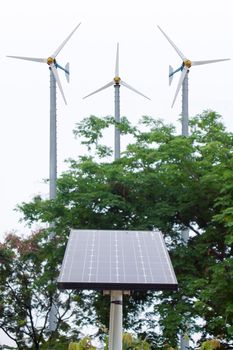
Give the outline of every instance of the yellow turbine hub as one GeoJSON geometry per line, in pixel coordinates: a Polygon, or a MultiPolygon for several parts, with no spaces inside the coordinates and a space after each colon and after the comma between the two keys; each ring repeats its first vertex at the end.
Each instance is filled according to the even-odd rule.
{"type": "Polygon", "coordinates": [[[121,80],[119,76],[116,76],[114,79],[115,82],[118,86],[120,84],[120,80],[121,80]]]}
{"type": "Polygon", "coordinates": [[[184,61],[184,66],[188,67],[186,68],[191,68],[192,64],[193,63],[189,60],[185,60],[187,61],[184,61]]]}
{"type": "Polygon", "coordinates": [[[55,58],[51,57],[50,56],[47,60],[47,64],[50,65],[54,63],[55,63],[55,58]]]}

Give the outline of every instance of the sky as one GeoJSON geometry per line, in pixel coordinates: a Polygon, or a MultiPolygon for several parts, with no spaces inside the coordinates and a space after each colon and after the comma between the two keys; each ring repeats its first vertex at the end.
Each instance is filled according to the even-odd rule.
{"type": "MultiPolygon", "coordinates": [[[[1,161],[0,184],[0,239],[8,232],[16,231],[22,236],[28,229],[24,223],[19,223],[20,215],[14,210],[17,204],[30,201],[37,193],[47,198],[49,189],[43,180],[49,178],[49,70],[47,65],[38,63],[10,59],[5,55],[13,55],[48,58],[80,21],[81,25],[57,57],[58,63],[64,66],[69,60],[71,77],[69,86],[62,71],[59,74],[68,105],[64,103],[58,90],[57,95],[57,115],[58,175],[67,169],[67,164],[63,161],[68,158],[75,158],[87,151],[80,145],[80,140],[74,138],[73,131],[76,123],[91,115],[101,116],[114,115],[114,88],[110,88],[84,100],[84,96],[109,82],[114,78],[117,41],[120,48],[120,77],[129,84],[151,98],[151,102],[121,86],[121,116],[127,116],[132,123],[137,123],[142,115],[148,115],[176,125],[180,133],[181,93],[177,98],[175,106],[171,109],[179,74],[174,77],[171,87],[168,83],[168,64],[178,68],[182,61],[157,27],[158,24],[190,60],[199,60],[223,58],[233,58],[232,34],[233,30],[231,0],[198,0],[194,2],[166,0],[80,0],[54,1],[11,0],[0,2],[0,54],[1,68],[0,89],[1,93],[0,114],[0,149],[1,161]]],[[[191,117],[207,109],[215,110],[223,116],[223,120],[229,131],[233,131],[233,113],[232,84],[233,60],[226,62],[195,67],[191,67],[189,78],[189,113],[191,117]]],[[[113,136],[105,141],[111,145],[113,136]]]]}

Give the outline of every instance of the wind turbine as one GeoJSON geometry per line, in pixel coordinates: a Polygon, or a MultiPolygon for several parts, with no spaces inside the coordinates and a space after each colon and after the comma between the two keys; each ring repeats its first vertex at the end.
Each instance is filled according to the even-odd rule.
{"type": "MultiPolygon", "coordinates": [[[[115,95],[115,119],[116,123],[120,123],[120,86],[122,85],[136,93],[150,100],[150,98],[149,98],[122,80],[119,75],[119,43],[117,43],[116,61],[115,70],[115,76],[112,81],[111,81],[102,87],[98,89],[84,97],[84,99],[101,91],[113,85],[114,85],[115,95]]],[[[120,157],[120,131],[115,125],[115,140],[114,155],[114,159],[119,159],[120,157]]]]}
{"type": "MultiPolygon", "coordinates": [[[[7,57],[24,60],[42,63],[47,63],[49,67],[50,73],[50,150],[49,183],[49,200],[54,199],[56,196],[57,167],[57,130],[56,101],[56,83],[58,86],[65,104],[67,103],[62,87],[59,76],[57,70],[58,68],[64,71],[67,80],[69,83],[69,63],[66,64],[65,68],[64,68],[58,64],[56,58],[60,52],[80,25],[80,22],[68,36],[54,52],[54,53],[47,58],[38,58],[18,56],[7,56],[7,57]]],[[[50,311],[49,320],[49,327],[50,331],[54,331],[56,327],[56,307],[54,303],[50,311]]],[[[54,233],[50,233],[50,238],[54,237],[54,233]]],[[[55,226],[51,223],[50,227],[52,228],[55,226]]]]}
{"type": "Polygon", "coordinates": [[[67,103],[62,87],[59,76],[57,70],[58,68],[64,71],[67,80],[69,83],[69,63],[66,64],[65,68],[58,64],[56,58],[60,52],[77,29],[81,23],[79,23],[74,29],[55,51],[47,58],[39,58],[19,56],[7,56],[7,57],[24,60],[42,63],[46,63],[49,67],[50,73],[50,177],[50,192],[49,190],[50,199],[54,199],[56,195],[56,188],[57,166],[57,151],[56,128],[56,83],[58,86],[65,104],[67,103]]]}
{"type": "Polygon", "coordinates": [[[188,74],[191,67],[201,65],[220,62],[230,60],[229,58],[225,59],[206,60],[198,61],[192,61],[185,56],[173,42],[159,26],[158,27],[159,29],[173,47],[182,60],[182,64],[179,68],[175,70],[169,65],[169,85],[171,84],[174,74],[181,71],[180,79],[179,80],[173,101],[171,107],[173,107],[181,87],[182,85],[182,135],[188,136],[188,121],[189,117],[188,106],[188,74]]]}
{"type": "MultiPolygon", "coordinates": [[[[160,27],[158,26],[159,29],[173,47],[182,60],[182,64],[179,68],[175,70],[169,65],[169,85],[171,84],[173,77],[177,72],[181,71],[180,79],[179,80],[173,101],[171,107],[173,107],[181,87],[182,85],[182,135],[187,137],[189,133],[188,128],[189,117],[188,102],[188,74],[191,66],[195,66],[207,64],[220,62],[229,60],[230,59],[221,59],[196,61],[192,61],[186,57],[160,27]]],[[[181,350],[185,350],[185,349],[189,348],[189,340],[182,335],[181,336],[181,350]]],[[[184,244],[187,244],[189,237],[189,231],[186,227],[186,229],[182,230],[181,236],[184,244]]]]}
{"type": "MultiPolygon", "coordinates": [[[[122,350],[122,313],[123,295],[123,291],[119,290],[110,290],[111,301],[110,312],[109,337],[109,350],[116,350],[114,349],[122,350]]],[[[150,100],[149,98],[122,80],[119,75],[119,43],[117,43],[116,61],[115,70],[115,76],[112,81],[111,81],[102,87],[98,89],[84,97],[84,99],[101,91],[113,85],[115,92],[115,119],[116,123],[120,123],[120,86],[122,85],[136,93],[150,100]]],[[[115,137],[114,158],[115,160],[120,158],[120,131],[115,125],[115,137]]]]}

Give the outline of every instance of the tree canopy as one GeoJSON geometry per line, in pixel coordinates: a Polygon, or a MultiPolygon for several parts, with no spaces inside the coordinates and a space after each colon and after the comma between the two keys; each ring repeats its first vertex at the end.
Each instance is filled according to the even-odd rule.
{"type": "MultiPolygon", "coordinates": [[[[112,229],[151,230],[156,227],[163,232],[172,260],[179,284],[178,292],[142,293],[134,293],[125,301],[124,320],[125,329],[131,329],[143,338],[147,337],[153,349],[165,348],[165,344],[175,347],[178,341],[177,336],[181,330],[189,336],[199,331],[203,339],[211,337],[220,339],[223,348],[230,349],[233,345],[233,261],[232,257],[233,237],[233,135],[226,130],[219,115],[212,111],[206,111],[190,120],[190,137],[178,136],[174,127],[149,117],[143,117],[139,126],[132,126],[125,117],[118,126],[122,135],[130,140],[120,159],[112,162],[108,158],[111,153],[111,149],[100,143],[104,129],[115,123],[112,117],[98,118],[93,115],[76,125],[75,133],[93,154],[69,160],[69,169],[59,177],[57,184],[57,197],[53,200],[45,200],[38,196],[31,202],[19,206],[24,218],[28,223],[41,222],[54,223],[56,235],[53,242],[43,241],[47,250],[48,243],[59,247],[53,259],[58,267],[61,262],[66,240],[70,229],[112,229]],[[181,231],[189,228],[189,239],[186,246],[182,240],[181,231]]],[[[108,327],[108,301],[99,293],[91,293],[89,299],[94,311],[92,315],[97,325],[108,327]]],[[[4,280],[12,277],[12,271],[18,271],[18,267],[12,267],[6,257],[3,260],[3,275],[1,282],[2,293],[8,294],[10,290],[4,280]],[[7,278],[5,271],[9,271],[7,278]]],[[[48,258],[44,255],[31,278],[35,283],[43,277],[48,258]]],[[[17,254],[12,246],[3,254],[17,254]]],[[[14,289],[21,282],[14,279],[14,289]]],[[[53,278],[59,270],[53,269],[53,278]]],[[[40,258],[40,254],[34,258],[33,262],[40,258]]],[[[5,317],[6,312],[1,310],[1,315],[5,317]]],[[[46,284],[52,278],[47,276],[46,284]]],[[[1,304],[5,303],[2,297],[1,304]]]]}
{"type": "Polygon", "coordinates": [[[47,236],[47,232],[40,230],[31,234],[27,237],[19,237],[15,234],[8,234],[0,247],[0,327],[10,338],[16,342],[18,349],[43,349],[43,344],[49,344],[57,349],[64,349],[59,347],[59,343],[61,343],[63,338],[67,340],[66,333],[70,333],[70,337],[77,337],[79,333],[74,323],[72,329],[67,321],[73,318],[73,315],[79,315],[79,318],[85,317],[85,312],[86,308],[81,297],[82,292],[75,295],[69,291],[62,293],[58,291],[53,281],[57,273],[57,261],[61,260],[64,252],[64,243],[56,239],[52,241],[48,241],[47,236]],[[57,321],[56,328],[51,335],[48,330],[49,313],[54,302],[56,303],[57,315],[57,321]]]}

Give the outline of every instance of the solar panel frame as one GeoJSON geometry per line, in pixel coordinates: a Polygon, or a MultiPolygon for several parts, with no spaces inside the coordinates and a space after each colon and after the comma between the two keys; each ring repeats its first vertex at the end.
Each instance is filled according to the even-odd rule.
{"type": "Polygon", "coordinates": [[[162,235],[160,231],[147,231],[93,230],[71,230],[58,280],[58,287],[61,289],[83,289],[106,290],[132,290],[136,291],[155,290],[176,290],[178,285],[172,264],[162,235]]]}

